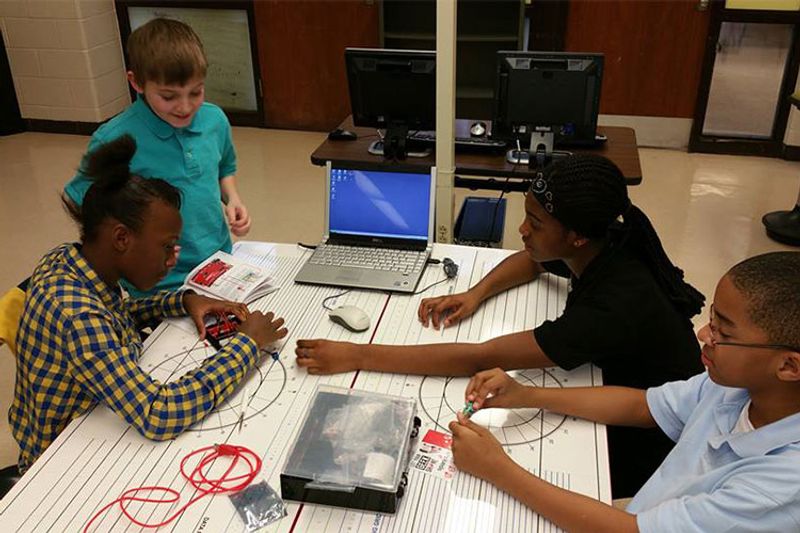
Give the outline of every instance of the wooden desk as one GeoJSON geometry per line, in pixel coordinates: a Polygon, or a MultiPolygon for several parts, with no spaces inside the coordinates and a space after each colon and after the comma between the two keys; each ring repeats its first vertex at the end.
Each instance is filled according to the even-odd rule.
{"type": "MultiPolygon", "coordinates": [[[[246,446],[262,456],[263,468],[259,477],[280,491],[279,475],[316,385],[327,384],[416,398],[418,415],[423,421],[421,436],[429,430],[447,431],[447,424],[462,405],[467,378],[440,378],[369,372],[314,376],[295,366],[294,349],[298,338],[325,338],[363,343],[407,344],[480,341],[511,332],[529,329],[560,314],[566,301],[567,282],[544,274],[535,282],[507,291],[484,303],[472,318],[440,332],[420,325],[415,314],[421,298],[462,291],[473,285],[511,251],[436,244],[433,257],[450,257],[460,265],[459,276],[420,295],[391,295],[378,291],[352,290],[334,303],[360,306],[374,321],[367,332],[351,333],[330,321],[321,305],[324,298],[340,293],[339,288],[292,284],[293,278],[310,253],[294,245],[270,245],[262,243],[237,243],[234,253],[271,269],[280,290],[251,305],[251,309],[275,311],[285,317],[290,334],[279,350],[281,359],[274,365],[269,357],[247,379],[256,386],[241,432],[236,428],[244,386],[212,413],[176,439],[164,442],[148,441],[103,405],[71,423],[0,503],[0,532],[81,531],[95,512],[129,488],[154,485],[169,486],[181,493],[181,505],[194,495],[178,471],[180,459],[192,451],[217,442],[246,446]]],[[[449,480],[414,469],[409,472],[409,483],[397,514],[387,515],[287,502],[288,515],[266,530],[270,532],[359,533],[439,532],[480,533],[492,531],[507,533],[552,531],[552,525],[506,494],[472,476],[458,472],[449,480]]],[[[534,409],[487,409],[472,418],[492,430],[514,460],[551,483],[611,503],[605,426],[534,409]]],[[[197,366],[214,351],[199,341],[191,323],[170,322],[160,325],[148,339],[139,364],[156,379],[166,382],[197,366]]],[[[188,532],[243,532],[244,526],[225,495],[200,499],[177,520],[158,530],[188,532]]],[[[516,378],[531,386],[587,386],[601,384],[600,372],[589,364],[570,372],[557,369],[520,371],[516,378]]],[[[178,506],[132,503],[128,509],[140,520],[150,523],[163,520],[178,506]]],[[[94,531],[141,531],[113,508],[94,524],[94,531]]],[[[443,278],[441,267],[431,266],[424,272],[421,287],[443,278]]]]}
{"type": "MultiPolygon", "coordinates": [[[[509,190],[527,190],[526,180],[534,176],[535,172],[525,166],[509,164],[505,159],[505,154],[466,153],[457,151],[455,157],[456,174],[455,187],[498,189],[504,188],[502,181],[509,177],[509,190]]],[[[608,140],[601,147],[588,149],[570,148],[573,153],[590,153],[604,156],[615,162],[622,172],[629,185],[639,185],[642,180],[642,175],[635,132],[631,127],[606,127],[600,126],[597,132],[607,136],[608,140]]],[[[352,117],[347,117],[339,127],[354,132],[359,136],[356,141],[331,141],[326,139],[311,155],[312,164],[324,166],[329,160],[341,164],[356,163],[372,163],[384,161],[381,157],[372,155],[367,152],[369,145],[378,138],[374,129],[353,126],[352,117]]],[[[432,155],[424,158],[408,158],[401,163],[404,165],[429,167],[435,164],[435,157],[432,155]]],[[[457,124],[456,135],[465,135],[461,128],[457,124]]]]}

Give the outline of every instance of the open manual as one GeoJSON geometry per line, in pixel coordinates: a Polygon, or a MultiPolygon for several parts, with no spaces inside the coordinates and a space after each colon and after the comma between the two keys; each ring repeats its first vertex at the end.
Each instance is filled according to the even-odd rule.
{"type": "Polygon", "coordinates": [[[219,251],[210,257],[193,270],[187,277],[185,286],[199,293],[213,297],[248,304],[275,291],[279,288],[271,283],[272,279],[266,269],[249,263],[233,255],[219,251]]]}

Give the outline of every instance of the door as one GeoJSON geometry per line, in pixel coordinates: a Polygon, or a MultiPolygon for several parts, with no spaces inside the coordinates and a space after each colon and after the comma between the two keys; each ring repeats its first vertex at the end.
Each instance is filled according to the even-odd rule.
{"type": "Polygon", "coordinates": [[[565,45],[565,50],[581,52],[603,52],[605,56],[604,77],[601,95],[600,113],[605,114],[689,118],[693,117],[703,58],[704,48],[709,25],[709,15],[705,1],[689,0],[632,1],[628,0],[572,0],[569,4],[565,45]]]}
{"type": "Polygon", "coordinates": [[[24,131],[25,129],[18,104],[14,87],[9,63],[4,44],[2,32],[0,30],[0,135],[8,135],[24,131]]]}
{"type": "Polygon", "coordinates": [[[376,0],[264,0],[254,2],[266,127],[325,131],[335,128],[351,111],[344,62],[344,48],[349,47],[377,47],[379,42],[378,25],[378,6],[376,0]]]}
{"type": "Polygon", "coordinates": [[[749,155],[780,156],[784,151],[783,142],[790,109],[789,96],[795,89],[800,59],[800,13],[796,5],[788,7],[789,11],[758,9],[737,9],[722,1],[714,0],[711,23],[695,118],[691,134],[690,151],[749,155]]]}

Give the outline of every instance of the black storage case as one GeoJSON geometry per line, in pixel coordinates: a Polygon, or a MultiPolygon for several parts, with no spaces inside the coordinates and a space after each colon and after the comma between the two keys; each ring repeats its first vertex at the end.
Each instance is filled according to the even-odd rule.
{"type": "Polygon", "coordinates": [[[408,483],[407,468],[421,422],[415,415],[417,403],[413,399],[321,385],[317,390],[280,476],[282,498],[290,500],[384,513],[395,513],[408,483]]]}

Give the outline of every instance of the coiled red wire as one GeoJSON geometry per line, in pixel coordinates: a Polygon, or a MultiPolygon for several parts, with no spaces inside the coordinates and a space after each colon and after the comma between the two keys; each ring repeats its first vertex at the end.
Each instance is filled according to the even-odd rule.
{"type": "Polygon", "coordinates": [[[165,520],[155,523],[142,522],[129,513],[128,506],[133,502],[164,504],[172,504],[180,501],[180,493],[173,488],[158,486],[150,486],[128,489],[119,497],[102,508],[89,520],[83,531],[87,532],[95,521],[114,505],[118,505],[123,514],[133,523],[144,528],[158,528],[171,522],[197,501],[209,495],[237,492],[247,487],[260,471],[262,464],[261,458],[251,450],[242,446],[226,444],[220,444],[200,448],[186,455],[181,461],[180,467],[182,476],[200,493],[178,509],[165,520]],[[230,458],[230,463],[219,478],[208,478],[208,471],[216,460],[222,457],[230,458]],[[247,473],[232,475],[236,468],[243,461],[249,469],[247,473]],[[201,456],[193,469],[187,473],[187,463],[198,455],[201,456]],[[137,496],[141,492],[148,492],[148,496],[137,496]],[[164,497],[158,497],[153,494],[164,493],[164,497]]]}

